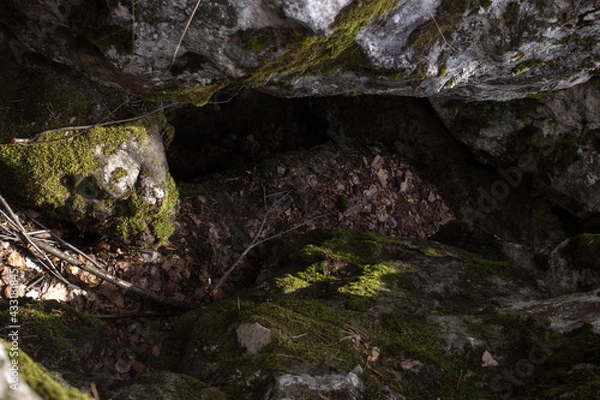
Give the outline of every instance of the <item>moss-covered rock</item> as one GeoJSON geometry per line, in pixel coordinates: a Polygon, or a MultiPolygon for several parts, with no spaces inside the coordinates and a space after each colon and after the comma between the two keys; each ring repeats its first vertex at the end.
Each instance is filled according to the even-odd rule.
{"type": "MultiPolygon", "coordinates": [[[[1,307],[0,320],[3,326],[14,326],[14,322],[18,320],[18,354],[14,354],[18,361],[20,377],[44,400],[66,399],[90,399],[91,397],[68,385],[66,381],[77,387],[89,387],[90,380],[85,376],[81,376],[82,364],[97,351],[103,332],[103,326],[99,321],[54,302],[40,303],[19,299],[19,309],[17,313],[4,302],[1,307]]],[[[5,344],[8,353],[12,357],[15,349],[5,344]]]]}
{"type": "Polygon", "coordinates": [[[3,346],[2,352],[9,352],[15,356],[10,358],[11,365],[18,366],[19,377],[16,381],[14,388],[9,388],[4,398],[8,400],[17,399],[25,399],[32,400],[36,399],[51,400],[92,400],[91,396],[75,388],[68,385],[60,379],[58,379],[43,366],[33,360],[23,351],[19,351],[11,350],[11,346],[4,341],[0,341],[0,346],[3,346]],[[18,363],[12,365],[14,359],[18,363]],[[12,392],[18,395],[12,396],[12,392]]]}
{"type": "MultiPolygon", "coordinates": [[[[151,364],[163,370],[144,374],[129,382],[97,382],[102,398],[143,398],[262,399],[298,398],[365,399],[396,396],[418,399],[445,398],[527,399],[532,398],[592,398],[598,386],[598,347],[600,340],[596,327],[580,323],[558,331],[553,316],[570,309],[567,298],[548,299],[533,286],[530,274],[504,261],[492,261],[470,252],[431,241],[388,237],[362,232],[321,229],[287,237],[272,244],[268,261],[270,277],[253,289],[177,317],[171,325],[168,335],[160,334],[163,353],[151,364]],[[238,328],[247,323],[269,332],[271,342],[251,354],[238,328]]],[[[83,382],[90,377],[75,376],[72,370],[63,370],[65,364],[74,365],[72,356],[48,363],[60,348],[74,351],[81,358],[80,340],[89,340],[101,327],[96,321],[54,304],[30,304],[23,306],[20,324],[35,333],[22,348],[42,359],[48,369],[61,371],[68,382],[83,382]]],[[[597,301],[589,297],[581,309],[592,310],[597,301]]],[[[7,321],[7,310],[0,315],[7,321]]]]}
{"type": "Polygon", "coordinates": [[[171,216],[178,196],[176,187],[168,172],[162,142],[162,134],[170,128],[158,111],[151,118],[111,125],[95,125],[105,121],[108,115],[115,119],[126,119],[142,112],[127,101],[127,94],[121,89],[104,86],[69,68],[49,61],[25,48],[9,33],[2,28],[0,32],[0,172],[5,178],[0,183],[0,191],[25,206],[36,207],[50,214],[73,222],[83,228],[125,237],[147,232],[160,240],[166,240],[172,231],[171,216]],[[95,126],[89,129],[61,129],[61,127],[95,126]]]}
{"type": "Polygon", "coordinates": [[[2,181],[1,188],[3,192],[30,205],[44,210],[50,214],[76,223],[83,229],[97,229],[126,238],[138,234],[151,233],[160,241],[166,240],[172,232],[170,218],[178,197],[176,186],[169,175],[160,136],[160,125],[153,121],[140,121],[117,126],[97,127],[65,137],[65,132],[46,135],[38,141],[25,146],[18,144],[5,144],[0,147],[0,169],[3,175],[12,177],[12,182],[2,181]]]}
{"type": "MultiPolygon", "coordinates": [[[[164,358],[165,363],[221,389],[231,398],[250,398],[260,393],[281,395],[282,380],[294,378],[297,385],[287,386],[285,394],[290,396],[300,389],[306,398],[320,398],[311,384],[327,376],[332,380],[355,375],[364,385],[360,398],[374,398],[385,389],[411,398],[428,398],[444,395],[453,398],[500,398],[489,385],[494,371],[483,369],[478,360],[486,344],[490,350],[497,351],[510,339],[503,334],[500,344],[487,340],[485,334],[494,330],[503,317],[486,310],[498,302],[511,301],[516,291],[520,299],[542,297],[528,282],[533,280],[526,272],[505,262],[490,261],[470,253],[434,242],[387,237],[361,232],[320,229],[307,234],[288,237],[273,246],[271,278],[255,289],[244,292],[238,297],[202,308],[177,320],[172,338],[173,352],[164,358]],[[462,320],[465,312],[476,315],[474,325],[464,334],[479,338],[478,347],[449,348],[438,324],[429,319],[430,315],[453,315],[462,320]],[[273,341],[256,355],[250,355],[239,345],[236,330],[242,323],[257,323],[271,330],[273,341]]],[[[340,386],[337,391],[331,388],[319,393],[332,398],[352,398],[351,389],[340,386]]],[[[505,335],[520,334],[512,330],[505,335]]],[[[520,319],[514,315],[512,324],[520,319]]]]}
{"type": "Polygon", "coordinates": [[[565,294],[577,292],[586,292],[596,288],[600,285],[600,235],[596,234],[581,234],[564,241],[551,251],[547,261],[547,269],[544,279],[549,291],[555,296],[565,294]]]}

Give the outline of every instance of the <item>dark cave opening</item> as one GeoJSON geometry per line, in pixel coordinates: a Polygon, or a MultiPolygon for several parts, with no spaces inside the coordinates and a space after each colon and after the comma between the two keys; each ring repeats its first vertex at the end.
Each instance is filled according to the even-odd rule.
{"type": "Polygon", "coordinates": [[[175,128],[175,136],[167,151],[167,158],[172,176],[178,181],[189,182],[203,175],[227,170],[251,163],[256,163],[277,153],[293,150],[309,148],[323,143],[330,139],[327,135],[328,125],[315,113],[310,104],[311,100],[306,98],[290,99],[275,97],[256,92],[244,92],[226,101],[210,103],[202,107],[186,106],[171,112],[168,116],[169,123],[175,128]]]}
{"type": "MultiPolygon", "coordinates": [[[[477,207],[479,188],[487,190],[499,179],[496,168],[482,164],[468,148],[448,131],[427,99],[380,96],[344,96],[305,98],[283,98],[253,91],[244,91],[237,93],[221,93],[212,101],[203,107],[185,106],[174,110],[167,115],[169,123],[175,128],[175,137],[166,152],[171,173],[177,182],[191,183],[205,175],[253,165],[284,152],[311,148],[329,141],[339,144],[349,143],[365,147],[368,154],[374,146],[384,152],[393,152],[414,166],[419,173],[439,188],[459,218],[464,217],[461,213],[463,206],[477,207]]],[[[538,222],[531,220],[519,204],[531,203],[533,190],[530,180],[525,179],[518,189],[512,190],[510,198],[498,203],[495,213],[482,224],[512,240],[523,237],[525,232],[533,231],[538,222]]],[[[553,227],[558,233],[561,229],[570,236],[586,230],[598,231],[598,221],[586,224],[559,207],[553,207],[549,212],[557,218],[558,225],[553,227]]],[[[534,235],[531,241],[541,240],[534,235]]]]}

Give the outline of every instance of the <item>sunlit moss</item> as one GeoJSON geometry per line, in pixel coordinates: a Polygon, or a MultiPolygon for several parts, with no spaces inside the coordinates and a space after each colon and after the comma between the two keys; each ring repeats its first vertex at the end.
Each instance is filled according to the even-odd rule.
{"type": "MultiPolygon", "coordinates": [[[[75,388],[71,387],[59,382],[41,365],[33,361],[24,351],[19,351],[19,374],[25,382],[29,385],[32,390],[45,400],[92,400],[92,397],[75,388]]],[[[5,349],[9,348],[4,342],[0,342],[0,345],[4,345],[5,349]]]]}
{"type": "Polygon", "coordinates": [[[519,75],[534,67],[538,64],[538,60],[534,59],[530,59],[519,63],[513,70],[513,72],[517,75],[519,75]]]}
{"type": "MultiPolygon", "coordinates": [[[[14,198],[21,199],[31,206],[37,207],[53,215],[72,220],[76,222],[88,216],[94,217],[97,211],[101,216],[105,211],[115,208],[128,211],[115,221],[117,231],[124,237],[143,231],[146,226],[151,226],[154,234],[161,240],[166,240],[172,231],[169,215],[176,203],[178,196],[176,186],[169,176],[165,189],[165,197],[161,205],[153,206],[143,201],[140,194],[134,192],[127,200],[113,199],[101,193],[95,178],[100,168],[95,152],[105,155],[111,155],[124,142],[132,139],[142,143],[147,137],[148,121],[142,120],[127,124],[93,128],[69,138],[74,132],[57,132],[42,136],[39,142],[28,146],[9,144],[0,146],[0,171],[6,176],[12,176],[11,182],[5,181],[0,182],[3,191],[14,198]],[[89,202],[90,198],[98,199],[98,202],[89,202]]],[[[114,171],[111,179],[117,180],[128,173],[122,168],[114,171]]],[[[114,231],[112,227],[107,226],[106,232],[114,231]]]]}
{"type": "Polygon", "coordinates": [[[346,50],[352,48],[356,50],[354,41],[359,32],[374,18],[384,16],[398,4],[396,0],[376,0],[365,2],[354,2],[342,10],[333,24],[333,31],[332,35],[318,36],[296,30],[293,36],[289,39],[286,53],[275,60],[266,63],[255,71],[251,75],[246,81],[247,84],[260,86],[269,81],[275,76],[279,77],[284,76],[288,80],[301,75],[309,75],[333,69],[336,64],[336,60],[343,55],[346,50]]]}

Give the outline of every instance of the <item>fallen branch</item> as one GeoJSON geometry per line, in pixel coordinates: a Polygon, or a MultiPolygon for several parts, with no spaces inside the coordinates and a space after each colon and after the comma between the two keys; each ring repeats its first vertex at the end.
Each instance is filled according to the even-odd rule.
{"type": "Polygon", "coordinates": [[[280,237],[286,234],[296,230],[306,225],[311,222],[329,215],[329,213],[323,214],[305,221],[300,224],[286,230],[270,236],[261,240],[257,239],[262,235],[268,219],[270,212],[288,196],[289,192],[287,192],[271,206],[267,208],[266,195],[262,196],[264,197],[266,211],[259,229],[251,242],[228,270],[221,277],[214,288],[215,291],[221,288],[229,276],[238,266],[243,260],[250,250],[257,246],[269,241],[280,237]]]}
{"type": "MultiPolygon", "coordinates": [[[[20,222],[18,218],[4,198],[0,194],[0,203],[5,210],[1,212],[7,219],[8,222],[15,226],[19,230],[12,236],[17,236],[21,241],[35,248],[43,257],[49,261],[49,259],[45,253],[52,255],[122,289],[126,292],[134,293],[144,298],[159,304],[172,306],[177,308],[186,309],[191,309],[195,306],[187,302],[169,298],[164,296],[140,287],[113,275],[100,268],[98,264],[86,255],[86,261],[83,261],[68,254],[50,244],[46,240],[33,237],[27,232],[20,222]]],[[[50,270],[59,279],[68,285],[73,285],[56,271],[50,270]]],[[[63,246],[74,249],[72,245],[52,234],[63,246]]],[[[78,253],[83,254],[78,249],[78,253]]]]}
{"type": "Polygon", "coordinates": [[[176,104],[170,104],[140,116],[119,120],[103,122],[88,125],[70,126],[46,130],[35,134],[27,138],[18,138],[16,137],[12,139],[12,143],[17,144],[26,145],[50,143],[56,141],[75,138],[83,133],[79,132],[64,138],[57,139],[34,143],[32,143],[41,137],[47,134],[64,131],[84,131],[96,127],[101,127],[121,124],[136,121],[153,115],[175,105],[176,104]]]}

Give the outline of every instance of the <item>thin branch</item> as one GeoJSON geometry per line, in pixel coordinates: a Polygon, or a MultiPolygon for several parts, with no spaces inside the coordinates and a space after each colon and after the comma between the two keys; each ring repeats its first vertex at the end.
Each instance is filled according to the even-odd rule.
{"type": "Polygon", "coordinates": [[[441,28],[438,23],[429,6],[427,6],[428,10],[429,13],[437,28],[437,29],[446,45],[452,49],[455,53],[455,54],[459,54],[460,52],[451,45],[447,40],[441,28]]]}
{"type": "MultiPolygon", "coordinates": [[[[312,218],[300,224],[286,230],[270,236],[261,240],[257,239],[262,235],[268,219],[270,212],[288,196],[289,192],[288,192],[267,209],[263,218],[261,225],[252,241],[226,272],[221,277],[213,289],[217,290],[221,288],[229,276],[238,266],[243,260],[250,250],[259,245],[282,236],[298,229],[306,225],[311,222],[329,215],[329,213],[312,218]]],[[[266,204],[267,195],[263,192],[263,198],[266,204]]]]}
{"type": "Polygon", "coordinates": [[[265,208],[265,213],[260,226],[251,242],[242,253],[234,263],[221,277],[215,286],[214,290],[218,290],[221,287],[228,277],[237,267],[250,250],[255,247],[258,240],[261,235],[262,235],[269,217],[271,210],[282,202],[288,196],[290,192],[288,191],[270,206],[267,206],[267,196],[265,187],[263,185],[263,200],[265,208]]]}
{"type": "Polygon", "coordinates": [[[17,235],[21,240],[28,244],[40,255],[39,257],[40,261],[48,271],[58,279],[67,285],[71,285],[58,271],[52,262],[45,253],[41,251],[36,239],[30,237],[17,216],[13,211],[4,198],[0,194],[0,202],[4,209],[3,214],[6,218],[8,222],[18,230],[17,235]]]}
{"type": "MultiPolygon", "coordinates": [[[[49,229],[30,215],[27,211],[23,210],[27,215],[29,219],[33,221],[33,223],[37,225],[44,230],[40,232],[47,232],[59,243],[68,249],[74,252],[87,260],[97,268],[102,269],[102,267],[92,258],[85,253],[80,250],[63,239],[58,235],[49,229]]],[[[39,240],[43,239],[35,238],[39,240]]]]}
{"type": "Polygon", "coordinates": [[[180,48],[182,42],[193,19],[202,0],[198,0],[190,16],[182,33],[173,55],[173,57],[169,66],[169,70],[173,65],[174,63],[180,48]]]}
{"type": "MultiPolygon", "coordinates": [[[[131,292],[157,303],[183,309],[191,309],[195,306],[187,302],[168,298],[164,296],[142,288],[115,276],[102,269],[96,262],[92,260],[86,255],[84,255],[88,261],[83,261],[66,253],[50,244],[45,240],[31,237],[24,228],[4,198],[0,194],[0,203],[4,209],[2,213],[10,224],[15,226],[21,232],[16,232],[20,240],[29,244],[33,247],[48,260],[47,253],[56,257],[93,275],[117,286],[127,292],[131,292]]],[[[58,242],[82,255],[82,253],[71,245],[57,236],[53,235],[58,242]]],[[[74,286],[60,275],[56,276],[68,285],[74,286]]],[[[43,226],[39,222],[38,225],[43,226]]]]}
{"type": "MultiPolygon", "coordinates": [[[[113,121],[101,122],[89,125],[71,126],[52,129],[43,131],[26,138],[13,138],[12,143],[24,145],[32,145],[29,143],[33,142],[42,136],[47,134],[64,131],[77,131],[90,129],[96,127],[111,126],[134,121],[142,119],[163,111],[165,109],[173,106],[176,104],[170,104],[140,116],[119,120],[113,121]]],[[[53,142],[55,141],[73,138],[78,136],[82,133],[78,133],[64,138],[34,143],[32,144],[40,144],[53,142]]]]}

